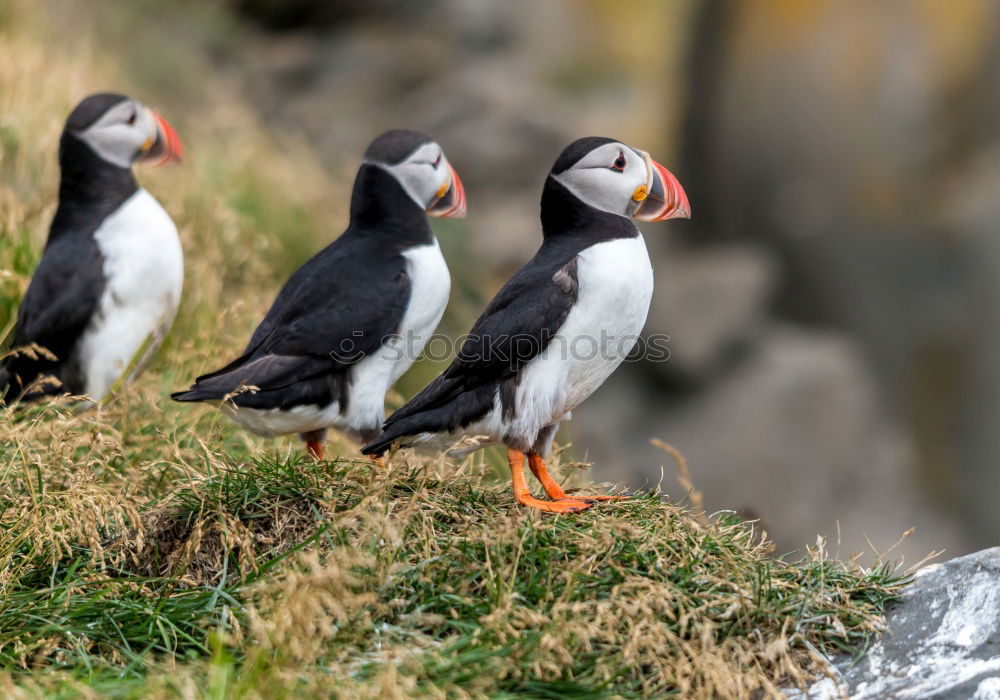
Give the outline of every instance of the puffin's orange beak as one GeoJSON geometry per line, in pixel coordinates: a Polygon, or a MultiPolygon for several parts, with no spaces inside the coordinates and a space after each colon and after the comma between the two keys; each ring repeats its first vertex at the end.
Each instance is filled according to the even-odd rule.
{"type": "Polygon", "coordinates": [[[686,194],[676,177],[663,166],[647,156],[647,163],[651,173],[651,183],[640,206],[633,216],[642,221],[660,221],[675,218],[682,218],[689,219],[691,215],[690,205],[686,194]]]}
{"type": "Polygon", "coordinates": [[[466,195],[462,182],[454,168],[448,162],[449,174],[450,172],[449,182],[442,186],[441,191],[437,192],[437,197],[427,209],[427,213],[432,216],[447,218],[464,218],[467,210],[466,195]]]}
{"type": "Polygon", "coordinates": [[[156,135],[144,149],[138,160],[142,162],[157,166],[170,162],[178,162],[182,160],[183,148],[176,132],[166,120],[150,108],[149,112],[156,126],[156,135]]]}

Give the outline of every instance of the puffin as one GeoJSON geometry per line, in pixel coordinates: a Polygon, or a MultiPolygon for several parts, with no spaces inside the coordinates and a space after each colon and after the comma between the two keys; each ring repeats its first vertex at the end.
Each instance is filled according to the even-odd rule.
{"type": "Polygon", "coordinates": [[[100,401],[127,371],[128,382],[142,371],[169,330],[180,301],[183,283],[183,254],[176,226],[159,202],[136,182],[132,166],[137,163],[158,165],[182,159],[182,147],[175,130],[159,114],[130,97],[112,92],[88,95],[69,114],[59,141],[60,178],[57,208],[49,230],[43,254],[18,309],[12,344],[0,367],[0,383],[8,406],[64,393],[83,397],[87,406],[100,401]]]}
{"type": "Polygon", "coordinates": [[[560,423],[610,376],[633,348],[644,325],[653,291],[653,272],[645,242],[633,220],[652,221],[691,217],[688,199],[678,180],[645,152],[610,138],[588,137],[573,142],[562,151],[545,180],[541,201],[542,243],[535,256],[504,285],[477,320],[451,366],[387,419],[380,436],[361,448],[364,455],[381,456],[394,445],[446,446],[465,436],[478,446],[500,443],[506,446],[515,499],[522,505],[548,512],[567,513],[582,511],[608,495],[586,500],[571,498],[549,474],[544,462],[560,423]],[[524,473],[524,459],[544,489],[548,500],[532,497],[524,473]]]}
{"type": "Polygon", "coordinates": [[[342,234],[293,273],[254,332],[242,355],[223,367],[197,378],[189,389],[171,394],[176,402],[213,402],[248,432],[267,437],[298,433],[312,457],[322,460],[327,429],[335,428],[361,444],[377,437],[385,417],[384,396],[419,355],[441,319],[450,295],[450,274],[427,216],[461,218],[466,214],[466,197],[462,182],[437,142],[418,131],[392,130],[377,137],[366,149],[354,182],[348,227],[342,234]]]}

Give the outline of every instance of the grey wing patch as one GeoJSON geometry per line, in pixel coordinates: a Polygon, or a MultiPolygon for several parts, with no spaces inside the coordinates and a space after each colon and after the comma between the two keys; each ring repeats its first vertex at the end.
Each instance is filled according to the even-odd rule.
{"type": "Polygon", "coordinates": [[[516,415],[516,394],[520,376],[520,372],[500,382],[499,387],[499,394],[502,410],[502,416],[504,420],[512,420],[516,415]]]}
{"type": "Polygon", "coordinates": [[[553,275],[552,280],[561,291],[572,296],[575,300],[579,287],[577,271],[577,265],[578,257],[575,256],[565,265],[561,268],[553,275]]]}
{"type": "MultiPolygon", "coordinates": [[[[574,302],[577,298],[579,287],[577,271],[578,265],[578,257],[574,256],[571,260],[553,274],[552,281],[558,290],[571,298],[574,302]]],[[[516,415],[517,408],[516,403],[517,388],[522,374],[518,372],[500,382],[498,389],[502,410],[502,415],[505,420],[513,419],[516,415]]],[[[547,345],[548,338],[542,338],[542,345],[547,345]]]]}

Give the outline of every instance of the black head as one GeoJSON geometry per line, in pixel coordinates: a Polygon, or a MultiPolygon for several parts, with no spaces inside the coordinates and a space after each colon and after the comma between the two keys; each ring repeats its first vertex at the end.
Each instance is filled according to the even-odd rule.
{"type": "Polygon", "coordinates": [[[129,99],[124,95],[116,93],[96,93],[85,98],[73,109],[66,121],[65,129],[75,132],[82,132],[89,128],[102,116],[113,107],[129,99]]]}
{"type": "Polygon", "coordinates": [[[408,197],[423,211],[433,216],[462,218],[467,210],[464,188],[457,174],[446,158],[440,145],[428,136],[418,132],[403,130],[393,130],[380,135],[366,149],[360,179],[363,175],[364,169],[374,167],[390,175],[399,185],[408,197]]]}
{"type": "Polygon", "coordinates": [[[425,134],[419,132],[406,130],[390,130],[375,138],[366,149],[364,156],[365,161],[376,162],[386,165],[395,165],[403,161],[423,145],[433,143],[433,139],[425,134]]]}
{"type": "Polygon", "coordinates": [[[74,108],[67,119],[63,134],[63,161],[76,157],[73,148],[66,148],[65,139],[70,138],[85,145],[103,161],[119,168],[129,169],[136,160],[149,161],[158,164],[179,159],[182,151],[179,139],[170,125],[151,109],[124,95],[113,93],[99,93],[87,97],[74,108]]]}
{"type": "Polygon", "coordinates": [[[550,179],[558,183],[578,201],[591,208],[623,217],[649,221],[690,217],[690,209],[686,195],[675,177],[643,151],[607,137],[585,137],[575,141],[565,148],[556,161],[550,173],[550,179]]]}
{"type": "Polygon", "coordinates": [[[598,147],[610,143],[615,143],[613,138],[591,136],[578,139],[567,146],[561,153],[552,167],[551,174],[556,175],[565,171],[574,165],[582,158],[598,147]]]}

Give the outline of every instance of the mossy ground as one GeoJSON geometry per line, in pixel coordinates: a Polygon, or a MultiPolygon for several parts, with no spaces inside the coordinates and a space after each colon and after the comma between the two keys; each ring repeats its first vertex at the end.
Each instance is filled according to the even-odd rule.
{"type": "MultiPolygon", "coordinates": [[[[157,4],[0,0],[0,328],[5,335],[41,250],[57,190],[56,148],[62,121],[74,103],[89,92],[116,88],[151,103],[174,123],[188,147],[184,166],[139,175],[178,222],[187,255],[185,298],[172,335],[147,373],[92,412],[78,413],[58,403],[16,414],[0,410],[0,693],[6,696],[294,697],[492,696],[577,697],[662,695],[743,697],[822,672],[821,651],[860,649],[877,629],[879,614],[901,583],[886,566],[865,570],[815,554],[796,561],[775,558],[753,527],[729,515],[710,519],[655,492],[597,506],[577,516],[547,516],[515,505],[494,455],[458,462],[403,454],[384,469],[353,459],[350,445],[332,445],[333,461],[305,462],[295,441],[262,441],[240,432],[213,410],[171,404],[165,395],[237,352],[289,270],[340,230],[350,181],[320,169],[307,143],[268,132],[243,100],[237,79],[214,67],[207,47],[231,33],[222,14],[188,4],[201,23],[164,39],[157,4]]],[[[585,476],[557,459],[556,471],[582,484],[585,476]]],[[[429,370],[425,366],[409,379],[418,386],[429,370]]]]}

